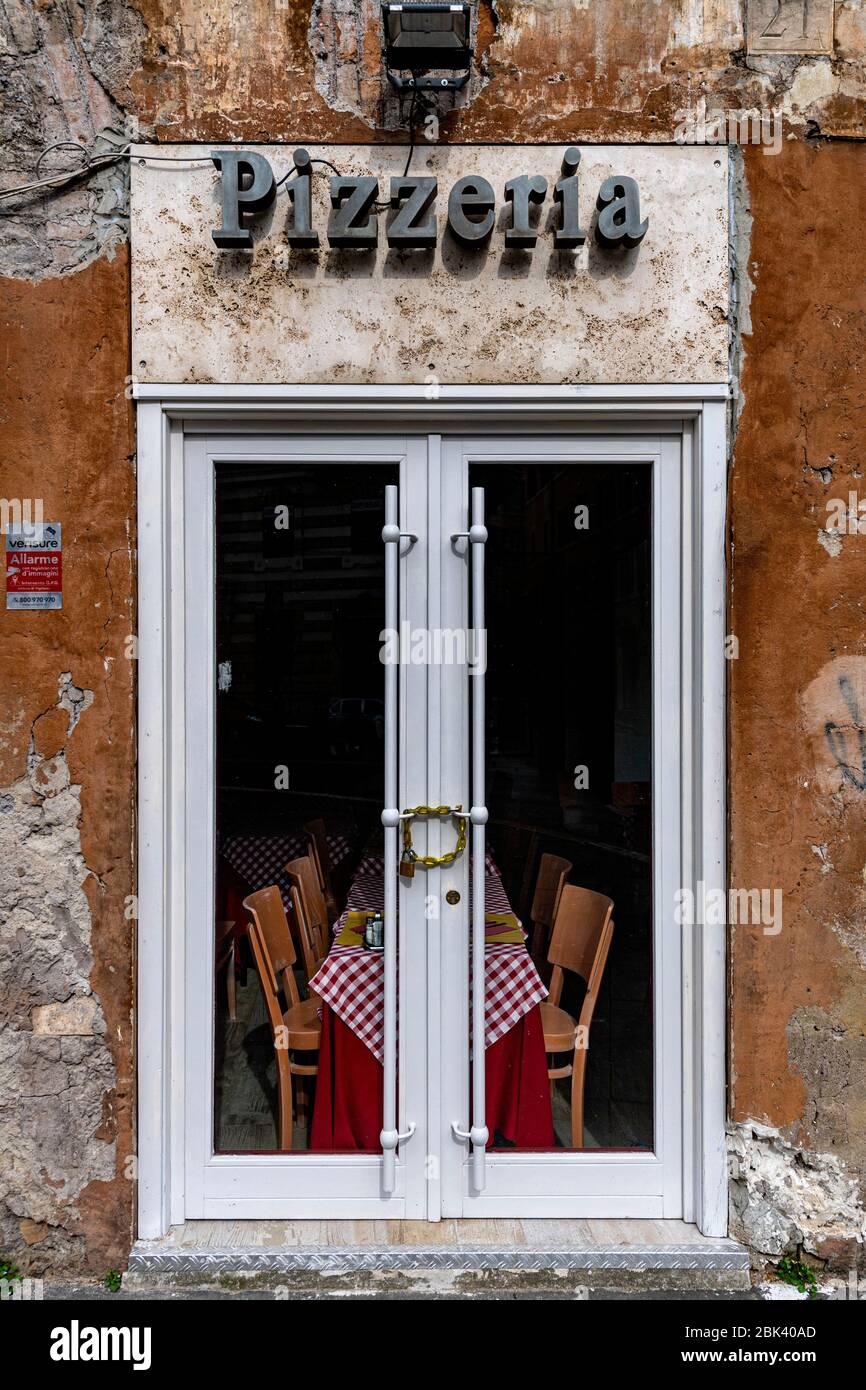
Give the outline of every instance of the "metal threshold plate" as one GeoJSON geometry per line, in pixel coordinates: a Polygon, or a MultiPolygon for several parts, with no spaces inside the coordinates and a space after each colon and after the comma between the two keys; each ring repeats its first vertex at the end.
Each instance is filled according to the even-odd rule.
{"type": "Polygon", "coordinates": [[[136,1242],[129,1258],[129,1273],[147,1278],[210,1279],[223,1275],[338,1274],[379,1271],[563,1271],[610,1272],[677,1271],[749,1277],[749,1252],[734,1240],[707,1238],[680,1221],[507,1221],[499,1235],[496,1222],[445,1222],[437,1224],[388,1222],[189,1222],[157,1240],[136,1242]]]}

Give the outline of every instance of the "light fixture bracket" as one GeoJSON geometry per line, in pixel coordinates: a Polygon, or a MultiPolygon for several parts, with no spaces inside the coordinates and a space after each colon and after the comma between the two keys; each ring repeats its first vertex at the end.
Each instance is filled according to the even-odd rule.
{"type": "Polygon", "coordinates": [[[470,30],[471,8],[469,3],[382,3],[385,69],[389,83],[397,92],[425,91],[455,91],[465,86],[469,79],[471,68],[470,30]]]}

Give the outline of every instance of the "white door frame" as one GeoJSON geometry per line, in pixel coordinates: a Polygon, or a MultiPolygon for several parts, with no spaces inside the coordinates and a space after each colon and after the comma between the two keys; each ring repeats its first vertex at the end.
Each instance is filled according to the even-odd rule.
{"type": "MultiPolygon", "coordinates": [[[[683,743],[681,802],[683,886],[726,887],[725,729],[726,385],[441,387],[432,401],[423,387],[138,386],[139,695],[138,1108],[139,1237],[152,1239],[186,1218],[184,1183],[185,809],[182,770],[185,762],[183,458],[184,433],[207,431],[360,433],[461,431],[489,435],[600,432],[672,432],[680,437],[682,480],[682,666],[680,678],[683,743]]],[[[694,926],[682,936],[683,1136],[683,1215],[709,1237],[727,1234],[727,1188],[725,1153],[725,927],[694,926]]]]}

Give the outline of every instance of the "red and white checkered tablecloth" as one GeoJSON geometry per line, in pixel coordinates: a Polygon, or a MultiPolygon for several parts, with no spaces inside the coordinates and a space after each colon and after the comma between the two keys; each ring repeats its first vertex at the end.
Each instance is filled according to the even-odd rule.
{"type": "MultiPolygon", "coordinates": [[[[304,829],[272,836],[251,835],[247,836],[233,836],[227,839],[221,850],[222,856],[248,884],[251,892],[278,883],[285,902],[289,902],[289,884],[285,878],[284,867],[287,862],[307,852],[309,841],[308,833],[304,829]]],[[[351,852],[352,846],[348,838],[340,835],[328,835],[327,839],[332,867],[336,867],[351,852]]]]}
{"type": "MultiPolygon", "coordinates": [[[[333,945],[329,954],[309,986],[356,1034],[382,1063],[383,1059],[384,1005],[383,952],[333,945]]],[[[485,952],[485,1049],[501,1038],[548,993],[524,945],[489,945],[485,952]]],[[[367,872],[379,861],[368,856],[361,865],[349,891],[345,913],[334,926],[335,935],[341,930],[351,909],[384,909],[384,881],[382,872],[367,872]]],[[[511,912],[511,907],[498,872],[487,872],[485,879],[485,912],[511,912]]]]}

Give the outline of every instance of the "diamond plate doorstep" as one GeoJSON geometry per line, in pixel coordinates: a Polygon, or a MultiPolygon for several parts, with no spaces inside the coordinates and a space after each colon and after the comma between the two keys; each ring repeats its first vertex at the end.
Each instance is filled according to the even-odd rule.
{"type": "Polygon", "coordinates": [[[733,1240],[704,1238],[694,1228],[677,1221],[503,1221],[397,1222],[187,1222],[159,1240],[136,1242],[130,1257],[126,1283],[134,1286],[231,1284],[244,1285],[353,1288],[372,1275],[380,1285],[392,1277],[420,1288],[427,1277],[440,1284],[443,1276],[465,1276],[462,1284],[477,1285],[479,1281],[505,1288],[571,1285],[638,1287],[646,1278],[656,1287],[748,1288],[750,1260],[746,1249],[733,1240]]]}

